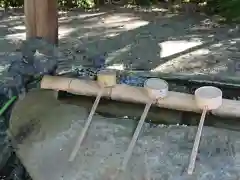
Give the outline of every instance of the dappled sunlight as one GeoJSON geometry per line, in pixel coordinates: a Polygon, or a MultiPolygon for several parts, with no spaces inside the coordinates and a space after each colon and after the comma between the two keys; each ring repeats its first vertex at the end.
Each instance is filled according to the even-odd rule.
{"type": "Polygon", "coordinates": [[[100,16],[105,14],[108,12],[103,12],[91,13],[87,12],[89,13],[82,13],[76,16],[75,17],[75,18],[82,19],[87,17],[100,16]]]}
{"type": "Polygon", "coordinates": [[[156,69],[152,70],[152,72],[156,72],[173,73],[179,72],[179,73],[183,72],[192,73],[200,73],[215,74],[220,72],[221,71],[225,71],[227,70],[227,66],[226,62],[222,63],[220,62],[217,63],[216,61],[212,62],[209,61],[209,57],[206,55],[204,55],[200,56],[195,54],[188,57],[181,58],[177,58],[168,62],[163,64],[156,69]]]}
{"type": "Polygon", "coordinates": [[[19,26],[20,25],[24,25],[25,27],[25,25],[22,21],[18,20],[18,21],[9,22],[8,25],[8,26],[13,27],[19,26]]]}
{"type": "Polygon", "coordinates": [[[126,13],[117,15],[119,14],[109,16],[103,19],[104,26],[110,28],[108,27],[113,27],[122,26],[120,27],[126,30],[132,30],[140,27],[143,26],[147,25],[150,22],[143,20],[142,20],[138,17],[130,13],[126,13]]]}
{"type": "Polygon", "coordinates": [[[110,66],[105,67],[108,69],[120,70],[124,70],[125,69],[125,65],[121,63],[122,64],[113,64],[110,66]]]}
{"type": "Polygon", "coordinates": [[[75,35],[76,33],[76,39],[79,40],[83,39],[83,38],[87,39],[95,37],[99,37],[103,38],[112,37],[119,35],[119,31],[115,30],[97,31],[95,28],[95,31],[87,29],[77,28],[60,27],[59,30],[59,39],[61,39],[65,38],[69,39],[69,36],[74,33],[75,35]]]}
{"type": "Polygon", "coordinates": [[[167,62],[162,64],[151,70],[151,72],[168,72],[175,71],[175,67],[178,67],[180,63],[178,59],[173,59],[175,60],[167,61],[167,62]]]}
{"type": "Polygon", "coordinates": [[[127,13],[119,14],[115,13],[114,15],[110,15],[104,18],[104,23],[109,24],[113,23],[117,23],[131,21],[137,18],[136,16],[135,16],[131,13],[127,13]]]}
{"type": "Polygon", "coordinates": [[[149,23],[150,22],[141,20],[137,20],[129,23],[127,23],[122,27],[126,30],[132,30],[138,28],[142,26],[145,26],[149,24],[149,23]]]}
{"type": "Polygon", "coordinates": [[[236,41],[240,41],[236,39],[232,39],[228,41],[230,42],[228,43],[232,44],[236,44],[238,42],[236,41]]]}
{"type": "Polygon", "coordinates": [[[5,70],[6,72],[6,69],[10,66],[8,65],[0,65],[0,76],[5,70]]]}
{"type": "Polygon", "coordinates": [[[214,48],[218,48],[222,46],[224,44],[220,43],[217,43],[211,46],[214,48]]]}
{"type": "Polygon", "coordinates": [[[167,12],[169,10],[165,8],[154,7],[150,10],[153,12],[167,12]]]}
{"type": "Polygon", "coordinates": [[[5,39],[13,41],[16,40],[21,40],[26,39],[26,33],[24,32],[25,33],[20,33],[10,34],[5,36],[5,39]]]}
{"type": "MultiPolygon", "coordinates": [[[[104,28],[109,30],[115,28],[123,28],[129,25],[132,25],[136,27],[134,28],[137,28],[143,25],[145,25],[149,23],[145,21],[139,20],[139,18],[135,18],[133,19],[124,21],[120,21],[116,22],[106,23],[103,21],[98,21],[90,23],[85,23],[85,20],[83,23],[81,27],[78,28],[89,29],[90,29],[94,31],[99,29],[103,29],[104,28]],[[135,24],[139,24],[140,25],[135,25],[135,24]]],[[[79,23],[81,23],[80,21],[79,23]]]]}
{"type": "Polygon", "coordinates": [[[207,55],[211,53],[210,49],[202,48],[204,49],[201,49],[191,52],[191,55],[198,56],[202,56],[207,55]]]}
{"type": "Polygon", "coordinates": [[[129,9],[133,10],[137,12],[151,12],[149,13],[154,12],[168,12],[168,8],[165,8],[160,5],[161,6],[157,5],[153,5],[152,3],[152,5],[148,7],[143,7],[145,6],[139,7],[138,5],[134,5],[128,4],[120,8],[123,9],[129,9]]]}
{"type": "Polygon", "coordinates": [[[201,45],[203,43],[200,41],[191,41],[181,40],[179,41],[165,41],[161,43],[159,43],[159,45],[161,49],[161,58],[169,56],[174,54],[179,53],[193,47],[201,45]]]}
{"type": "Polygon", "coordinates": [[[145,26],[149,24],[149,22],[141,19],[140,17],[136,16],[132,13],[116,13],[108,15],[104,15],[107,13],[105,12],[101,12],[103,13],[87,13],[75,16],[63,17],[59,18],[59,22],[60,26],[59,31],[59,39],[62,39],[73,34],[75,34],[76,35],[78,39],[94,37],[98,36],[102,38],[112,38],[120,35],[121,32],[125,32],[127,31],[136,29],[140,27],[145,26]],[[65,25],[60,25],[63,23],[65,25]]]}
{"type": "Polygon", "coordinates": [[[59,34],[58,35],[59,39],[60,39],[67,36],[73,32],[76,31],[76,28],[66,27],[59,27],[59,34]]]}
{"type": "Polygon", "coordinates": [[[0,23],[0,28],[7,28],[7,25],[1,24],[0,23]]]}
{"type": "Polygon", "coordinates": [[[25,25],[20,25],[22,26],[16,26],[12,27],[12,29],[17,30],[26,30],[26,29],[25,25]]]}
{"type": "Polygon", "coordinates": [[[113,33],[109,32],[111,33],[105,33],[107,34],[102,37],[106,37],[105,38],[118,36],[120,33],[113,33]]]}
{"type": "MultiPolygon", "coordinates": [[[[108,58],[106,59],[106,63],[109,63],[115,59],[118,59],[118,55],[119,56],[123,53],[125,53],[129,51],[131,49],[132,45],[126,45],[125,47],[114,52],[112,52],[108,54],[108,58]]],[[[121,60],[120,58],[119,60],[121,60]]]]}
{"type": "Polygon", "coordinates": [[[238,41],[236,42],[240,41],[240,37],[236,38],[232,38],[232,41],[238,41]]]}
{"type": "Polygon", "coordinates": [[[99,17],[97,16],[101,16],[107,13],[105,12],[100,12],[98,13],[82,13],[78,15],[70,15],[66,14],[65,16],[59,17],[59,23],[69,23],[74,20],[83,20],[85,18],[95,19],[99,17]]]}
{"type": "Polygon", "coordinates": [[[9,23],[10,21],[10,23],[14,21],[18,21],[22,22],[24,20],[24,16],[10,16],[7,18],[3,18],[5,19],[0,20],[0,23],[9,23]]]}
{"type": "Polygon", "coordinates": [[[181,72],[196,73],[200,73],[215,74],[229,70],[228,69],[228,65],[229,61],[227,60],[228,58],[226,52],[224,52],[223,45],[222,43],[217,43],[215,44],[210,45],[206,48],[201,48],[186,54],[181,55],[166,62],[151,70],[153,72],[163,72],[168,73],[181,72]]]}
{"type": "Polygon", "coordinates": [[[200,34],[190,33],[188,33],[181,36],[173,37],[168,37],[168,41],[180,41],[182,40],[191,42],[193,41],[200,42],[204,39],[203,38],[200,34]]]}

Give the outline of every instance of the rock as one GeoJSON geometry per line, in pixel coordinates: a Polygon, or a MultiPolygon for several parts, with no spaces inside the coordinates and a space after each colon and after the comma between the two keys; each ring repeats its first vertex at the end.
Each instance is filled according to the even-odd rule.
{"type": "Polygon", "coordinates": [[[59,55],[60,54],[58,50],[54,45],[49,43],[45,40],[42,38],[37,37],[35,38],[31,38],[27,40],[22,43],[21,52],[22,52],[23,60],[29,63],[29,64],[33,64],[33,65],[36,69],[36,73],[40,74],[44,74],[49,73],[51,74],[55,72],[56,71],[59,55]]]}
{"type": "MultiPolygon", "coordinates": [[[[10,65],[6,71],[2,73],[0,84],[0,94],[3,98],[0,99],[4,101],[4,103],[13,96],[17,96],[21,99],[23,99],[28,89],[28,84],[33,81],[46,74],[50,74],[53,75],[56,71],[58,59],[58,52],[56,48],[52,45],[48,43],[41,38],[30,38],[22,43],[20,51],[12,53],[5,55],[4,59],[7,59],[10,65]]],[[[0,171],[4,167],[7,162],[12,155],[13,151],[9,141],[8,136],[6,130],[7,130],[6,121],[1,116],[0,121],[0,171]]],[[[3,177],[1,178],[15,180],[26,179],[24,170],[24,167],[18,162],[14,162],[17,163],[14,167],[11,167],[12,171],[10,177],[3,177]]],[[[6,117],[9,118],[10,109],[9,108],[6,117]]]]}
{"type": "Polygon", "coordinates": [[[9,139],[7,134],[6,131],[7,128],[6,127],[5,122],[3,117],[1,117],[0,120],[0,169],[2,169],[5,165],[10,157],[11,157],[12,153],[12,149],[10,145],[9,139]]]}
{"type": "Polygon", "coordinates": [[[100,68],[104,67],[106,59],[105,56],[101,55],[99,56],[93,57],[93,63],[94,67],[99,68],[100,68]]]}
{"type": "Polygon", "coordinates": [[[56,47],[50,44],[42,38],[31,38],[23,41],[20,49],[21,55],[14,56],[14,60],[12,60],[10,65],[8,69],[4,74],[0,86],[0,92],[10,98],[14,95],[15,96],[20,96],[18,95],[25,96],[27,89],[27,85],[29,82],[39,78],[40,76],[48,74],[53,75],[57,69],[58,57],[59,54],[56,47]]]}

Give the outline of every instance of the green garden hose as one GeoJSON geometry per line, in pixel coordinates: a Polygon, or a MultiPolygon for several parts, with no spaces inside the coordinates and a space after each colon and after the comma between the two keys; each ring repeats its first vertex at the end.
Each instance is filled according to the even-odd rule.
{"type": "Polygon", "coordinates": [[[9,107],[17,98],[18,97],[14,96],[9,100],[8,100],[0,110],[0,117],[9,107]]]}

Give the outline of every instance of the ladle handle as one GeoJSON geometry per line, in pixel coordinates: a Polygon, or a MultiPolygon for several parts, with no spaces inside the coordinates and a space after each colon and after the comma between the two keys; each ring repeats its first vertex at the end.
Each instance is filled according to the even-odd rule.
{"type": "Polygon", "coordinates": [[[204,123],[205,118],[208,108],[206,107],[204,107],[201,117],[200,121],[196,135],[192,151],[190,158],[190,162],[188,168],[188,174],[192,174],[195,167],[195,163],[197,155],[200,142],[202,131],[204,123]]]}
{"type": "Polygon", "coordinates": [[[72,162],[75,158],[79,149],[80,149],[82,142],[88,129],[90,125],[94,114],[99,103],[101,97],[104,91],[104,87],[102,87],[98,94],[92,107],[89,115],[82,131],[81,132],[81,133],[73,150],[70,156],[69,161],[72,162]]]}
{"type": "Polygon", "coordinates": [[[152,103],[152,101],[151,101],[149,102],[147,103],[149,104],[146,104],[145,108],[142,114],[139,122],[133,136],[131,141],[125,154],[123,162],[121,168],[122,171],[124,171],[130,158],[132,154],[132,152],[138,137],[142,127],[145,121],[147,115],[152,103]]]}
{"type": "Polygon", "coordinates": [[[145,154],[144,157],[145,171],[145,180],[151,180],[151,176],[150,169],[149,167],[147,154],[145,154]]]}

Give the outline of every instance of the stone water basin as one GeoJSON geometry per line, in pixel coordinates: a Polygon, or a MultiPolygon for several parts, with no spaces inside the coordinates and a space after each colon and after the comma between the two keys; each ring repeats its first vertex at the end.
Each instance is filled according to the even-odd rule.
{"type": "MultiPolygon", "coordinates": [[[[34,180],[108,180],[119,166],[127,147],[136,126],[136,121],[130,119],[120,118],[107,118],[96,114],[93,119],[91,126],[79,152],[75,160],[70,163],[68,159],[83,126],[88,114],[88,108],[63,103],[54,98],[54,91],[40,90],[36,90],[29,93],[25,99],[17,102],[13,110],[11,118],[9,131],[12,137],[17,154],[28,171],[34,180]]],[[[146,123],[134,149],[133,155],[129,162],[127,170],[118,176],[118,180],[177,180],[181,179],[194,180],[198,179],[205,180],[235,180],[239,179],[240,165],[240,132],[208,127],[204,127],[202,139],[200,146],[199,154],[197,158],[195,171],[192,176],[187,175],[186,171],[197,128],[195,127],[179,126],[175,125],[169,126],[159,125],[152,128],[146,123]]]]}

